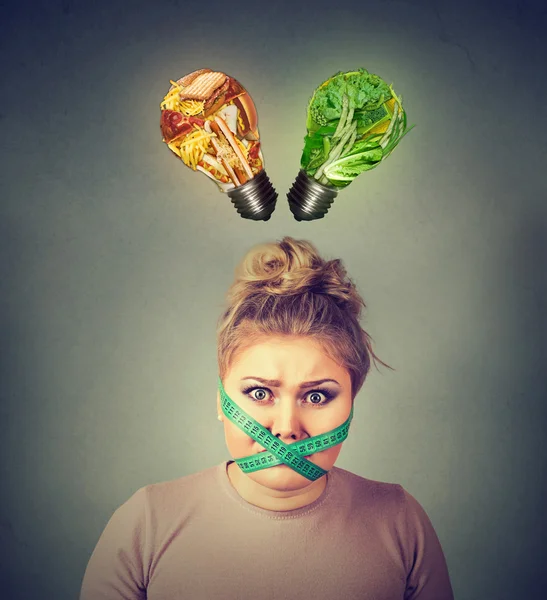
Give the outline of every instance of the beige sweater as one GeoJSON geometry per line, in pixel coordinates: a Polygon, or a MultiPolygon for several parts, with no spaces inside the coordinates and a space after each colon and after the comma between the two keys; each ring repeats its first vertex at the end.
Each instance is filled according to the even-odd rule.
{"type": "Polygon", "coordinates": [[[229,481],[226,469],[229,460],[219,465],[175,480],[143,487],[115,511],[102,534],[91,557],[84,576],[80,600],[211,600],[215,599],[232,600],[454,600],[445,559],[438,539],[427,515],[417,501],[399,485],[373,481],[333,466],[327,477],[327,485],[322,495],[309,506],[289,511],[271,511],[255,507],[240,497],[229,481]]]}

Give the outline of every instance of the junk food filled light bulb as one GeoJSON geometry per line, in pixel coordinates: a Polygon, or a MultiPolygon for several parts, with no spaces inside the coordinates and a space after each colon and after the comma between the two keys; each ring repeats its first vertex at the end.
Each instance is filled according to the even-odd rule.
{"type": "Polygon", "coordinates": [[[319,86],[315,91],[309,103],[307,117],[307,133],[301,160],[301,170],[287,196],[290,208],[296,220],[314,220],[324,217],[340,189],[348,186],[358,175],[375,167],[389,155],[408,131],[406,115],[402,105],[402,98],[396,95],[392,86],[388,86],[379,76],[368,73],[365,69],[349,72],[339,72],[319,86]]]}
{"type": "Polygon", "coordinates": [[[176,81],[171,81],[171,87],[160,105],[161,111],[160,123],[163,140],[174,154],[193,170],[202,173],[217,183],[220,191],[227,193],[242,218],[268,221],[275,208],[277,194],[265,172],[257,125],[258,117],[254,102],[244,88],[234,79],[224,73],[207,69],[200,69],[189,74],[176,81]]]}

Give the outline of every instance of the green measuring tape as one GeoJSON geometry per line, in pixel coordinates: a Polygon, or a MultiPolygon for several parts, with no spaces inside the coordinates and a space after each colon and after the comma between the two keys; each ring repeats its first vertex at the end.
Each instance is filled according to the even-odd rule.
{"type": "Polygon", "coordinates": [[[353,404],[347,420],[335,429],[299,442],[286,444],[277,438],[236,404],[226,393],[219,376],[219,387],[222,411],[228,419],[253,439],[263,446],[267,450],[258,454],[236,459],[235,461],[244,473],[248,473],[279,465],[285,464],[308,479],[314,481],[328,472],[308,460],[304,456],[321,451],[339,444],[347,438],[351,421],[353,417],[353,404]]]}

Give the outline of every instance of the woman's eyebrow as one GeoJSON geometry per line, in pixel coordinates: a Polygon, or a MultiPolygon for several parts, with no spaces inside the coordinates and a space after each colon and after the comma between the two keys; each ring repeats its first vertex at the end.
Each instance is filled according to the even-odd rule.
{"type": "MultiPolygon", "coordinates": [[[[254,376],[248,376],[243,378],[242,377],[242,381],[252,379],[260,382],[271,387],[277,388],[281,387],[282,383],[278,380],[274,380],[266,379],[254,376]]],[[[329,382],[334,383],[340,386],[339,382],[333,379],[327,378],[329,379],[323,379],[311,381],[304,382],[299,385],[299,389],[316,386],[325,383],[329,382]]]]}

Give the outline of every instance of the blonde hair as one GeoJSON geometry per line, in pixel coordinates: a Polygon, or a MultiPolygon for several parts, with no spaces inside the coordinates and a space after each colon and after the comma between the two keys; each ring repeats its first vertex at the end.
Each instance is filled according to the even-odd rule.
{"type": "Polygon", "coordinates": [[[328,260],[321,258],[315,246],[307,241],[284,237],[280,242],[260,244],[250,249],[236,269],[234,282],[227,293],[227,308],[219,320],[217,331],[219,375],[223,379],[237,353],[255,343],[264,336],[280,335],[297,336],[311,336],[334,361],[344,366],[350,374],[353,399],[360,390],[370,369],[371,360],[392,369],[373,353],[371,337],[361,327],[359,321],[365,304],[347,273],[340,259],[328,260]]]}

